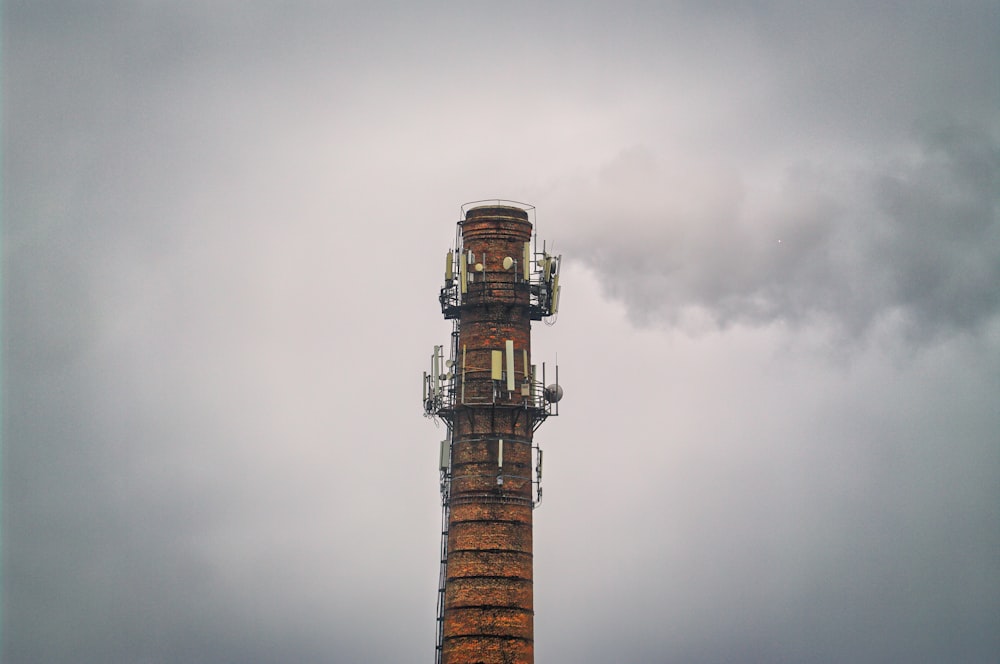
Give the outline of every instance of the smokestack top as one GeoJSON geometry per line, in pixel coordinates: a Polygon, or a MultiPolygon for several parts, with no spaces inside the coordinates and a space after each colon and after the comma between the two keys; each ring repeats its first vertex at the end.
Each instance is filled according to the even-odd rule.
{"type": "Polygon", "coordinates": [[[479,218],[511,218],[525,221],[529,220],[528,211],[517,207],[501,205],[486,205],[473,208],[466,212],[466,220],[471,220],[479,218]]]}

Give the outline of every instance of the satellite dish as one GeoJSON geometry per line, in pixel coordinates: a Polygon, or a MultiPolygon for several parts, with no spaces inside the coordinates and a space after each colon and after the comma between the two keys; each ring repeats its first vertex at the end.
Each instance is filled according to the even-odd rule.
{"type": "Polygon", "coordinates": [[[552,403],[557,403],[563,398],[563,390],[561,386],[557,384],[553,384],[546,387],[544,391],[544,396],[546,400],[552,403]]]}
{"type": "Polygon", "coordinates": [[[504,270],[510,270],[514,263],[514,259],[509,256],[504,258],[502,263],[504,270]]]}
{"type": "Polygon", "coordinates": [[[476,263],[475,266],[475,270],[478,272],[482,272],[484,269],[484,265],[481,263],[476,263]]]}

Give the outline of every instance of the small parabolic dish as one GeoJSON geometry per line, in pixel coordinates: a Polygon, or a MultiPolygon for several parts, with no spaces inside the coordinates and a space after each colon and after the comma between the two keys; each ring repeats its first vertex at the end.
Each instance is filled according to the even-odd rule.
{"type": "Polygon", "coordinates": [[[552,403],[557,403],[563,398],[563,390],[561,386],[557,384],[553,384],[546,387],[544,391],[544,396],[546,400],[552,403]]]}

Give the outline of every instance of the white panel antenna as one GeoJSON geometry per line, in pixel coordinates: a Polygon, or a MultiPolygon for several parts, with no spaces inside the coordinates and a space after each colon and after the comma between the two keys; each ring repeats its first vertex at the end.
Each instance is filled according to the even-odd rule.
{"type": "Polygon", "coordinates": [[[447,470],[450,465],[451,447],[449,439],[441,440],[440,451],[440,470],[447,470]]]}
{"type": "Polygon", "coordinates": [[[552,301],[551,310],[552,314],[556,314],[558,311],[558,305],[560,289],[559,284],[559,276],[560,275],[556,274],[553,280],[552,293],[552,301]]]}
{"type": "Polygon", "coordinates": [[[503,466],[503,440],[499,438],[498,443],[498,466],[497,485],[502,486],[504,482],[503,475],[502,464],[503,466]]]}
{"type": "Polygon", "coordinates": [[[438,345],[434,347],[434,352],[432,365],[434,374],[433,384],[435,397],[442,392],[441,378],[442,374],[441,369],[441,360],[443,356],[443,346],[438,345]]]}
{"type": "Polygon", "coordinates": [[[506,340],[506,347],[507,389],[509,392],[513,392],[515,388],[515,383],[514,368],[515,364],[514,357],[514,345],[513,340],[506,340]]]}
{"type": "Polygon", "coordinates": [[[503,379],[503,353],[499,350],[491,350],[491,378],[498,381],[503,379]]]}
{"type": "Polygon", "coordinates": [[[466,378],[466,354],[467,346],[463,344],[462,357],[462,370],[461,391],[460,400],[463,406],[465,402],[464,397],[464,393],[466,378]]]}

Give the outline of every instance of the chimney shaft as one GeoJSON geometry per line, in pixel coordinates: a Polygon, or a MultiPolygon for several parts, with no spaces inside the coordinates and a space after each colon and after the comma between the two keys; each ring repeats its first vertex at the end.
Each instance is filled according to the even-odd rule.
{"type": "Polygon", "coordinates": [[[509,345],[517,356],[526,350],[530,367],[530,337],[529,292],[526,284],[517,284],[518,271],[503,268],[504,258],[522,256],[524,244],[531,240],[532,227],[524,210],[500,207],[472,208],[460,226],[466,261],[472,252],[472,275],[459,318],[459,344],[465,358],[465,405],[458,408],[453,421],[452,476],[442,661],[446,664],[481,662],[533,662],[532,525],[532,437],[534,421],[522,406],[521,385],[525,382],[524,363],[508,356],[509,345]],[[513,391],[508,390],[509,376],[496,381],[491,375],[491,354],[504,353],[501,367],[505,374],[513,364],[513,391]],[[503,460],[498,464],[502,440],[503,460]]]}
{"type": "Polygon", "coordinates": [[[450,454],[442,454],[442,493],[444,513],[441,580],[439,591],[437,661],[444,664],[534,663],[532,511],[540,498],[540,452],[533,442],[533,432],[546,417],[557,414],[557,406],[546,399],[545,385],[532,364],[530,322],[551,315],[557,283],[551,257],[530,250],[533,231],[527,210],[499,203],[471,208],[459,223],[458,243],[446,264],[446,283],[439,297],[445,317],[454,321],[449,368],[443,375],[425,377],[425,414],[443,419],[448,424],[450,454]]]}

